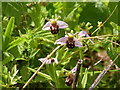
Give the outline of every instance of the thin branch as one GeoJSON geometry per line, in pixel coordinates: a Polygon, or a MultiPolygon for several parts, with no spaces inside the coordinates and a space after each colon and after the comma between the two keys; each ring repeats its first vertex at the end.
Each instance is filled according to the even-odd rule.
{"type": "MultiPolygon", "coordinates": [[[[106,55],[105,57],[104,57],[94,64],[94,66],[100,63],[103,59],[107,57],[106,55]]],[[[90,65],[88,68],[88,71],[91,67],[90,65]]]]}
{"type": "Polygon", "coordinates": [[[52,87],[56,90],[57,90],[53,84],[49,81],[48,81],[52,87]]]}
{"type": "Polygon", "coordinates": [[[60,45],[54,49],[50,54],[50,55],[47,56],[45,60],[42,64],[37,70],[26,83],[23,87],[22,89],[24,89],[35,76],[45,64],[48,59],[49,59],[60,47],[64,45],[60,45]]]}
{"type": "Polygon", "coordinates": [[[110,68],[115,61],[118,57],[120,55],[117,55],[115,59],[113,59],[115,60],[111,62],[99,75],[95,81],[91,86],[89,89],[90,90],[93,88],[95,88],[102,78],[110,68]]]}
{"type": "Polygon", "coordinates": [[[102,37],[106,37],[115,36],[119,36],[117,35],[103,35],[99,36],[89,37],[82,38],[77,39],[79,40],[90,39],[97,39],[102,37]]]}
{"type": "Polygon", "coordinates": [[[120,44],[117,43],[110,40],[108,40],[103,38],[99,38],[97,39],[102,39],[112,43],[116,45],[120,46],[120,44]]]}
{"type": "Polygon", "coordinates": [[[92,35],[102,27],[113,14],[116,9],[118,5],[116,5],[113,11],[109,17],[103,22],[103,24],[98,27],[92,34],[92,35]]]}

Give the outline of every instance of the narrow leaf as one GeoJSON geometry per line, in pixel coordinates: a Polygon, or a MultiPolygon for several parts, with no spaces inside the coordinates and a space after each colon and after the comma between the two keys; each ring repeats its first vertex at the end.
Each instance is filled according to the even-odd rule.
{"type": "MultiPolygon", "coordinates": [[[[36,73],[42,77],[46,78],[48,80],[52,80],[50,76],[44,73],[40,72],[36,73]]],[[[36,70],[31,68],[27,67],[30,71],[35,72],[36,72],[36,70]]]]}
{"type": "Polygon", "coordinates": [[[7,50],[9,50],[14,47],[23,42],[27,39],[24,38],[23,37],[19,38],[15,40],[10,43],[9,42],[9,46],[7,50]]]}
{"type": "Polygon", "coordinates": [[[82,88],[85,88],[86,87],[87,79],[87,68],[86,68],[84,76],[81,83],[82,84],[82,88]]]}

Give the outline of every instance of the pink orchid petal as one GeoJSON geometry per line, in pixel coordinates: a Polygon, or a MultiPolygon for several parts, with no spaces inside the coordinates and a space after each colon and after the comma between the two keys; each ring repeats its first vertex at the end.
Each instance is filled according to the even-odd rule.
{"type": "Polygon", "coordinates": [[[81,43],[74,37],[73,41],[75,41],[75,46],[82,47],[83,47],[82,44],[83,43],[81,43]]]}
{"type": "Polygon", "coordinates": [[[56,58],[52,58],[54,59],[56,64],[58,64],[58,60],[56,58]]]}
{"type": "Polygon", "coordinates": [[[80,37],[86,36],[87,34],[87,32],[86,31],[82,31],[77,35],[80,37]]]}
{"type": "Polygon", "coordinates": [[[72,73],[76,72],[76,67],[77,69],[76,65],[71,71],[72,71],[72,73]]]}
{"type": "Polygon", "coordinates": [[[41,61],[43,63],[46,59],[47,58],[41,58],[37,60],[41,61]]]}
{"type": "Polygon", "coordinates": [[[50,23],[50,21],[48,22],[43,26],[43,30],[50,30],[51,21],[50,23]]]}
{"type": "Polygon", "coordinates": [[[51,64],[51,59],[50,59],[46,61],[46,64],[51,64]]]}
{"type": "Polygon", "coordinates": [[[59,44],[64,45],[65,44],[67,39],[69,38],[67,37],[63,37],[55,41],[55,44],[59,44]]]}
{"type": "Polygon", "coordinates": [[[68,26],[68,24],[62,21],[58,20],[57,22],[57,26],[58,24],[59,28],[63,29],[61,28],[67,28],[68,26]]]}
{"type": "MultiPolygon", "coordinates": [[[[94,44],[94,42],[90,39],[88,40],[92,41],[90,42],[94,44]]],[[[87,33],[86,37],[90,37],[87,33]]]]}

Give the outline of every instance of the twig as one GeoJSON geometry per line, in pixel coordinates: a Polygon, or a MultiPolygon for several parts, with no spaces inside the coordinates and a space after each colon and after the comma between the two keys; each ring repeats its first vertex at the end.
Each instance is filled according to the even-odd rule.
{"type": "Polygon", "coordinates": [[[52,87],[56,90],[57,90],[53,84],[49,81],[48,81],[52,87]]]}
{"type": "Polygon", "coordinates": [[[24,89],[35,76],[45,64],[46,62],[56,51],[57,50],[62,46],[64,45],[60,45],[54,49],[50,54],[50,55],[47,56],[45,60],[42,64],[37,70],[26,83],[23,87],[22,89],[24,89]]]}
{"type": "Polygon", "coordinates": [[[103,37],[115,36],[119,36],[117,35],[102,35],[100,36],[88,37],[83,38],[79,38],[78,40],[91,39],[97,39],[103,37]]]}
{"type": "MultiPolygon", "coordinates": [[[[103,59],[107,57],[106,55],[105,57],[104,57],[94,64],[94,66],[100,63],[103,59]]],[[[88,71],[91,67],[90,65],[88,68],[88,71]]]]}
{"type": "Polygon", "coordinates": [[[76,86],[78,79],[80,71],[81,63],[82,65],[82,60],[79,59],[77,63],[77,67],[76,71],[75,76],[72,87],[72,90],[76,88],[76,86]]]}
{"type": "Polygon", "coordinates": [[[120,55],[116,56],[116,57],[113,62],[110,63],[99,75],[95,81],[91,86],[89,89],[90,90],[93,88],[95,88],[102,78],[106,73],[115,61],[118,57],[120,55]]]}
{"type": "Polygon", "coordinates": [[[120,46],[120,44],[117,43],[110,40],[108,40],[103,38],[99,38],[97,39],[102,39],[112,43],[117,45],[120,46]]]}
{"type": "Polygon", "coordinates": [[[103,24],[98,27],[92,34],[92,35],[105,24],[108,19],[112,16],[118,5],[116,5],[113,11],[109,17],[103,22],[103,24]]]}

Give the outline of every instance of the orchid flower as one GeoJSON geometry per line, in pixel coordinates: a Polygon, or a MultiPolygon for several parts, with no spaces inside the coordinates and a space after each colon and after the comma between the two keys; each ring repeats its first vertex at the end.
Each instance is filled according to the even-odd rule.
{"type": "Polygon", "coordinates": [[[59,31],[59,29],[67,28],[68,26],[68,24],[64,22],[59,20],[61,18],[59,17],[56,19],[48,19],[47,17],[48,22],[43,26],[43,30],[51,30],[52,35],[53,34],[57,34],[59,31]]]}
{"type": "Polygon", "coordinates": [[[67,86],[71,86],[73,82],[74,79],[77,66],[75,66],[71,71],[66,79],[66,81],[65,82],[67,86]]]}
{"type": "MultiPolygon", "coordinates": [[[[85,37],[83,36],[87,37],[91,37],[87,34],[87,31],[83,30],[77,35],[80,37],[85,37]]],[[[94,44],[94,42],[90,39],[88,40],[92,41],[90,42],[94,44]]]]}
{"type": "MultiPolygon", "coordinates": [[[[51,58],[47,60],[46,63],[47,64],[51,64],[52,62],[56,62],[54,63],[58,64],[58,60],[55,58],[51,58]]],[[[39,58],[41,59],[37,59],[43,63],[47,58],[39,58]]]]}
{"type": "Polygon", "coordinates": [[[66,32],[67,36],[66,34],[65,37],[63,37],[55,41],[55,44],[59,44],[64,45],[65,43],[67,47],[71,49],[73,49],[75,46],[82,47],[82,45],[75,37],[74,38],[75,34],[73,35],[69,33],[66,32]]]}
{"type": "Polygon", "coordinates": [[[68,76],[69,77],[67,77],[65,82],[67,86],[71,86],[75,77],[75,75],[77,68],[78,64],[79,62],[79,64],[83,62],[83,60],[79,60],[76,65],[70,72],[68,76]]]}

